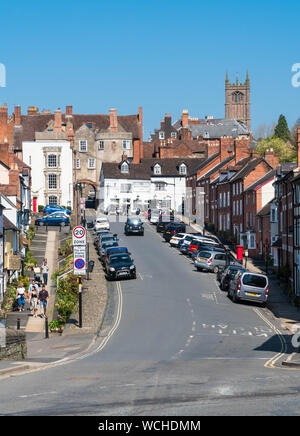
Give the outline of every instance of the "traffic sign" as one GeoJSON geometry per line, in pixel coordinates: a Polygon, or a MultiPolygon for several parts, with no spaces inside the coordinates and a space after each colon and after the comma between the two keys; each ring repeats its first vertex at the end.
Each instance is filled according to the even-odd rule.
{"type": "Polygon", "coordinates": [[[84,227],[80,226],[76,226],[73,230],[72,235],[73,246],[80,245],[86,245],[86,231],[84,227]]]}
{"type": "Polygon", "coordinates": [[[74,260],[73,267],[73,271],[75,275],[85,275],[86,273],[86,250],[85,246],[79,246],[81,245],[77,246],[74,246],[74,250],[73,254],[74,260]]]}

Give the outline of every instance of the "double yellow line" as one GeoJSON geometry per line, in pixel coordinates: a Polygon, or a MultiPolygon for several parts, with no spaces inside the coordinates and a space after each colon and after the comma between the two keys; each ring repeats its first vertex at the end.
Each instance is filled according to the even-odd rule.
{"type": "Polygon", "coordinates": [[[284,337],[278,329],[257,309],[255,308],[253,309],[260,318],[278,335],[281,344],[281,348],[280,352],[267,361],[264,365],[267,368],[272,368],[272,369],[276,368],[275,363],[286,354],[287,350],[287,344],[284,338],[284,337]]]}

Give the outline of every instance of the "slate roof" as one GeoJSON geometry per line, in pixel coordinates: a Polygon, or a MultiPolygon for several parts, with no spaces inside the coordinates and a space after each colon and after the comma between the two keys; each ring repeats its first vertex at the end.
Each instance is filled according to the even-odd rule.
{"type": "Polygon", "coordinates": [[[151,158],[143,158],[139,164],[129,164],[129,173],[121,173],[121,163],[103,163],[102,168],[105,178],[130,179],[143,179],[148,180],[152,177],[173,177],[175,176],[180,177],[179,170],[179,164],[185,163],[187,167],[187,175],[202,161],[206,159],[190,158],[186,159],[182,158],[165,158],[161,159],[151,158]],[[159,175],[153,174],[153,168],[156,163],[159,163],[161,166],[161,174],[159,175]]]}
{"type": "MultiPolygon", "coordinates": [[[[262,158],[250,158],[249,162],[244,165],[242,169],[235,174],[231,179],[231,182],[241,179],[247,176],[251,171],[255,169],[258,164],[265,160],[262,158]]],[[[269,164],[269,166],[271,170],[271,166],[269,164]]],[[[266,161],[265,161],[267,165],[268,165],[266,161]]]]}
{"type": "Polygon", "coordinates": [[[196,180],[200,180],[204,178],[209,177],[217,171],[219,171],[222,167],[235,158],[234,154],[233,156],[229,156],[229,157],[220,162],[211,169],[206,173],[196,180]]]}
{"type": "MultiPolygon", "coordinates": [[[[241,135],[249,135],[249,131],[246,125],[239,121],[235,119],[210,119],[208,120],[199,120],[199,124],[188,124],[188,127],[192,132],[193,139],[199,136],[201,136],[206,139],[218,139],[223,136],[231,136],[235,138],[241,135]]],[[[181,125],[181,121],[177,121],[172,125],[180,131],[181,125]]]]}
{"type": "Polygon", "coordinates": [[[201,164],[196,167],[192,170],[191,174],[194,174],[199,170],[203,168],[212,161],[220,155],[219,151],[218,153],[215,154],[210,156],[202,161],[201,164]]]}
{"type": "Polygon", "coordinates": [[[266,174],[255,182],[249,186],[243,191],[247,192],[246,191],[254,190],[265,183],[269,181],[274,179],[276,174],[276,169],[272,169],[266,174]]]}
{"type": "Polygon", "coordinates": [[[4,230],[12,230],[19,231],[19,230],[7,217],[3,215],[3,226],[4,230]]]}

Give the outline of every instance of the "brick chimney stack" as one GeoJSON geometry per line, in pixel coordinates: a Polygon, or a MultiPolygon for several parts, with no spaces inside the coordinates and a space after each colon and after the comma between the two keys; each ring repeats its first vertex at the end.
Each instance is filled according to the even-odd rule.
{"type": "Polygon", "coordinates": [[[1,143],[5,142],[5,139],[7,142],[8,130],[8,124],[7,126],[8,118],[8,110],[6,102],[3,107],[0,104],[0,141],[1,143]]]}
{"type": "Polygon", "coordinates": [[[39,110],[38,108],[34,106],[32,106],[28,107],[28,109],[27,114],[30,115],[39,115],[39,110]]]}
{"type": "Polygon", "coordinates": [[[66,106],[66,116],[68,117],[72,116],[72,106],[66,106]]]}
{"type": "Polygon", "coordinates": [[[249,138],[246,136],[240,135],[242,136],[237,137],[235,141],[235,146],[236,162],[244,158],[250,157],[250,147],[249,138]]]}
{"type": "Polygon", "coordinates": [[[15,126],[21,126],[21,106],[15,106],[14,111],[14,116],[15,126]]]}
{"type": "Polygon", "coordinates": [[[180,131],[180,138],[182,141],[189,140],[187,141],[192,140],[192,133],[190,129],[186,128],[182,128],[180,131]]]}
{"type": "Polygon", "coordinates": [[[264,157],[267,163],[273,168],[277,168],[277,167],[279,164],[279,159],[277,155],[275,155],[273,148],[271,148],[266,150],[265,155],[264,157]]]}
{"type": "Polygon", "coordinates": [[[113,132],[117,132],[118,130],[117,112],[117,110],[115,109],[110,109],[110,131],[113,132]]]}
{"type": "Polygon", "coordinates": [[[62,130],[62,113],[60,109],[59,109],[54,112],[54,131],[57,132],[61,132],[62,130]]]}
{"type": "Polygon", "coordinates": [[[182,126],[183,128],[187,127],[188,123],[188,110],[186,109],[185,108],[182,112],[182,126]]]}
{"type": "MultiPolygon", "coordinates": [[[[234,142],[233,137],[229,136],[224,136],[220,138],[220,161],[222,161],[233,155],[234,151],[234,142]]],[[[237,160],[241,159],[240,158],[236,159],[237,160]]]]}

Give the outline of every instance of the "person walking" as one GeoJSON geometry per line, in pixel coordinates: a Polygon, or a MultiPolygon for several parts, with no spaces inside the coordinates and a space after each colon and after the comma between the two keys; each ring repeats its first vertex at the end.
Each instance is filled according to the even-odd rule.
{"type": "Polygon", "coordinates": [[[24,311],[25,301],[25,289],[22,282],[20,282],[16,291],[16,298],[18,302],[19,312],[24,311]]]}
{"type": "Polygon", "coordinates": [[[43,285],[38,297],[40,306],[40,315],[41,317],[45,317],[46,313],[46,310],[49,297],[48,291],[47,291],[45,286],[43,285]],[[43,309],[43,313],[42,311],[43,309]]]}
{"type": "Polygon", "coordinates": [[[49,268],[47,264],[47,259],[45,258],[42,265],[41,270],[42,268],[43,280],[43,285],[46,286],[47,284],[48,278],[48,274],[49,268]]]}
{"type": "Polygon", "coordinates": [[[42,282],[41,281],[41,269],[36,263],[33,269],[34,273],[34,280],[38,283],[42,282]]]}
{"type": "Polygon", "coordinates": [[[34,286],[33,285],[32,290],[29,295],[29,302],[31,309],[31,310],[33,317],[37,318],[37,314],[38,308],[39,298],[38,300],[39,294],[38,287],[34,286]]]}

